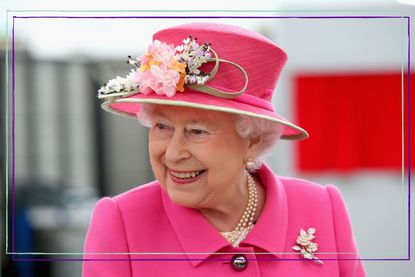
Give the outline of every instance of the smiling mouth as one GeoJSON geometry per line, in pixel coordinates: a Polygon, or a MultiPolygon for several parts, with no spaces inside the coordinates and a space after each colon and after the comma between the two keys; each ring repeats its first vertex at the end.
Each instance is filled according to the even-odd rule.
{"type": "Polygon", "coordinates": [[[187,179],[191,179],[196,177],[203,173],[206,170],[195,171],[183,172],[171,171],[170,169],[170,174],[174,177],[185,180],[187,179]]]}

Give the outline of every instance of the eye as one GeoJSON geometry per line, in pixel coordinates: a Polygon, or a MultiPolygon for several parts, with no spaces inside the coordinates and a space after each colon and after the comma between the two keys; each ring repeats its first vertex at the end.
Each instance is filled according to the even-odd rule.
{"type": "Polygon", "coordinates": [[[204,129],[198,128],[192,128],[187,130],[186,131],[186,135],[189,139],[198,140],[203,140],[208,138],[210,134],[210,132],[204,129]]]}
{"type": "Polygon", "coordinates": [[[166,124],[158,122],[154,122],[156,123],[153,123],[153,127],[152,127],[150,132],[154,138],[166,138],[171,136],[174,131],[174,128],[166,124]]]}
{"type": "Polygon", "coordinates": [[[155,129],[160,130],[168,130],[171,128],[167,125],[162,123],[155,123],[154,126],[155,129]]]}
{"type": "Polygon", "coordinates": [[[205,135],[210,134],[206,131],[201,129],[191,129],[189,132],[190,134],[195,135],[205,135]]]}

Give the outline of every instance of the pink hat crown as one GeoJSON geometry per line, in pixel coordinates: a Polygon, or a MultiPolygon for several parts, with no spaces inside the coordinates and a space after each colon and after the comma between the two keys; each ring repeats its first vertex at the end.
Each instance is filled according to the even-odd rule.
{"type": "MultiPolygon", "coordinates": [[[[248,76],[248,84],[245,93],[265,100],[270,101],[281,71],[287,59],[287,55],[270,40],[254,32],[236,26],[212,23],[191,23],[163,30],[158,32],[153,36],[153,40],[157,40],[162,41],[168,44],[180,45],[183,39],[191,35],[197,38],[198,43],[208,42],[216,52],[219,58],[236,63],[242,67],[246,72],[248,76]]],[[[243,87],[245,81],[243,76],[237,68],[228,64],[220,63],[218,72],[214,78],[209,81],[209,86],[215,87],[231,91],[236,91],[243,87]]]]}
{"type": "Polygon", "coordinates": [[[145,54],[135,60],[130,57],[129,63],[136,67],[126,78],[116,77],[99,90],[98,97],[108,100],[102,104],[104,110],[134,118],[140,109],[140,103],[147,103],[197,108],[207,110],[213,110],[245,115],[271,121],[285,126],[282,138],[289,139],[301,139],[309,137],[307,132],[277,114],[271,102],[273,94],[283,67],[287,59],[286,53],[270,40],[254,32],[236,26],[213,23],[190,23],[162,30],[154,34],[152,43],[145,54]]]}

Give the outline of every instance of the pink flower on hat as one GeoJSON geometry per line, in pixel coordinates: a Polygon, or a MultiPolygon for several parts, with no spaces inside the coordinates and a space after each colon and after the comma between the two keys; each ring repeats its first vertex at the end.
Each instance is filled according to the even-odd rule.
{"type": "Polygon", "coordinates": [[[173,96],[176,92],[176,85],[180,78],[180,74],[176,71],[168,69],[162,69],[157,66],[153,66],[151,69],[151,73],[152,75],[147,82],[149,86],[156,93],[160,95],[164,94],[169,97],[173,96]]]}
{"type": "Polygon", "coordinates": [[[174,45],[170,44],[170,45],[165,43],[158,40],[154,40],[152,44],[149,45],[147,53],[152,56],[152,58],[156,61],[161,62],[163,66],[167,66],[170,64],[171,60],[175,53],[174,45]]]}
{"type": "Polygon", "coordinates": [[[180,72],[177,71],[175,67],[176,62],[174,58],[175,52],[174,46],[155,40],[148,48],[148,52],[144,55],[138,58],[141,63],[139,70],[134,75],[134,80],[140,84],[139,91],[145,94],[149,94],[153,91],[160,95],[165,95],[169,97],[173,96],[176,92],[176,88],[180,78],[180,72]]]}

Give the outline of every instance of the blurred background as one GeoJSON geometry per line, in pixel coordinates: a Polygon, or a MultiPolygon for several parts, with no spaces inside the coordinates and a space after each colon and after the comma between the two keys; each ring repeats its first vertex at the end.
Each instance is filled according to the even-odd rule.
{"type": "MultiPolygon", "coordinates": [[[[20,259],[60,259],[62,261],[14,262],[2,250],[1,263],[3,276],[81,276],[82,262],[64,259],[81,259],[85,234],[93,207],[100,197],[115,195],[153,179],[147,152],[147,130],[136,121],[115,116],[101,110],[96,94],[98,88],[116,75],[125,76],[130,70],[126,55],[138,56],[144,53],[155,31],[178,24],[197,21],[202,19],[139,19],[27,18],[31,16],[78,16],[223,15],[223,18],[201,20],[233,24],[257,31],[274,41],[287,52],[289,59],[280,79],[273,101],[278,111],[310,132],[310,139],[303,142],[281,142],[264,159],[278,174],[304,178],[323,184],[334,184],[340,188],[350,213],[357,242],[369,276],[413,276],[415,269],[414,262],[402,261],[408,257],[408,187],[407,154],[411,155],[413,173],[414,147],[409,151],[405,142],[409,131],[414,142],[414,128],[408,129],[408,104],[412,107],[410,116],[413,127],[415,77],[411,76],[411,98],[408,102],[406,77],[408,58],[407,19],[399,18],[341,18],[231,19],[226,17],[238,15],[278,16],[411,16],[415,15],[414,6],[396,1],[340,1],[335,5],[321,0],[313,3],[297,0],[289,2],[261,1],[255,4],[238,4],[238,12],[95,12],[86,10],[139,10],[161,8],[176,10],[189,7],[164,1],[138,7],[129,1],[121,1],[115,6],[92,0],[81,7],[85,12],[67,12],[80,7],[75,4],[59,6],[48,1],[39,1],[36,6],[28,1],[6,1],[0,4],[3,11],[1,22],[6,22],[6,9],[20,9],[8,12],[9,36],[14,25],[15,53],[11,55],[11,37],[7,37],[6,26],[0,30],[0,87],[5,88],[8,76],[9,94],[1,93],[0,103],[9,103],[7,117],[5,104],[1,106],[1,137],[8,136],[8,144],[2,139],[0,180],[7,181],[0,194],[4,202],[6,185],[8,189],[8,221],[1,220],[2,249],[6,249],[6,239],[3,231],[8,227],[8,252],[33,253],[16,255],[20,259]],[[14,98],[12,98],[12,61],[14,61],[14,98]],[[6,54],[10,68],[5,71],[6,54]],[[247,13],[241,10],[268,10],[247,13]],[[66,10],[52,12],[43,9],[66,10]],[[10,47],[6,53],[6,39],[10,47]],[[14,169],[14,187],[11,179],[14,169]],[[14,205],[14,218],[10,217],[14,205]],[[5,152],[8,145],[8,161],[5,152]],[[271,12],[278,9],[286,12],[271,12]]],[[[227,10],[236,9],[234,4],[217,4],[214,0],[208,9],[227,10]]],[[[0,206],[3,217],[6,213],[4,204],[0,206]]]]}

